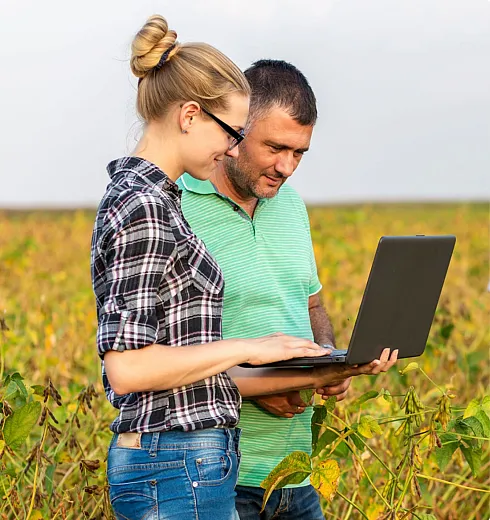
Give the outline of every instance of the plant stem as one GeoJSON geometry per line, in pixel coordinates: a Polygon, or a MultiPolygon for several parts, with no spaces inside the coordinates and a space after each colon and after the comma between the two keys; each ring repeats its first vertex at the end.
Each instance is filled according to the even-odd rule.
{"type": "Polygon", "coordinates": [[[418,477],[430,480],[435,481],[457,487],[474,491],[490,494],[490,489],[486,489],[476,488],[459,484],[434,477],[422,474],[418,474],[418,477]]]}
{"type": "Polygon", "coordinates": [[[352,503],[356,498],[358,493],[358,489],[357,488],[352,497],[352,501],[349,505],[349,507],[345,515],[344,520],[348,520],[349,519],[352,512],[353,508],[354,507],[352,503]]]}
{"type": "Polygon", "coordinates": [[[26,516],[26,520],[29,520],[31,514],[33,509],[36,495],[37,481],[39,469],[39,466],[41,458],[41,452],[43,449],[47,434],[49,422],[49,419],[46,419],[44,426],[41,442],[36,454],[36,462],[32,494],[29,508],[28,512],[26,516]]]}
{"type": "Polygon", "coordinates": [[[354,508],[367,520],[369,520],[369,518],[357,505],[344,495],[341,492],[337,491],[337,494],[343,499],[347,502],[354,508]]]}
{"type": "Polygon", "coordinates": [[[439,390],[443,395],[446,393],[441,387],[434,382],[422,368],[419,368],[420,372],[439,390]]]}

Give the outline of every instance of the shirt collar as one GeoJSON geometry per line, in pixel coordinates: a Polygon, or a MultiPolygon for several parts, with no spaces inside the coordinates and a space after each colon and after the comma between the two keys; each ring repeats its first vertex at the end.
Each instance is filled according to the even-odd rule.
{"type": "Polygon", "coordinates": [[[214,194],[218,194],[214,186],[210,180],[201,181],[193,177],[188,173],[184,173],[181,178],[182,186],[188,191],[204,195],[214,194]]]}
{"type": "Polygon", "coordinates": [[[151,186],[169,192],[173,193],[178,196],[180,192],[178,185],[167,176],[159,167],[147,160],[137,157],[132,156],[130,157],[125,157],[111,161],[107,167],[108,174],[112,180],[116,180],[120,174],[124,176],[129,172],[135,174],[151,186]]]}

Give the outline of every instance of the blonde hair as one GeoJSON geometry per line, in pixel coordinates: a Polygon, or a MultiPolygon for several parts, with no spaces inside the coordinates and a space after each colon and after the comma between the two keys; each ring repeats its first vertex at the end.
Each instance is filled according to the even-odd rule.
{"type": "Polygon", "coordinates": [[[166,19],[159,15],[152,15],[135,37],[132,44],[131,70],[139,79],[137,101],[137,109],[142,119],[148,122],[159,118],[164,115],[172,104],[181,101],[196,101],[205,109],[211,112],[218,110],[227,111],[229,107],[227,96],[234,92],[250,96],[250,87],[242,71],[225,55],[210,45],[203,43],[190,43],[180,44],[177,40],[177,33],[169,29],[166,19]]]}

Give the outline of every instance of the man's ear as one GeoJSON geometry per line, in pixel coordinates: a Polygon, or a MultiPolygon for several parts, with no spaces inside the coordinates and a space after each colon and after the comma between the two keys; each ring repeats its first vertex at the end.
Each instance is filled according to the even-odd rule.
{"type": "Polygon", "coordinates": [[[188,133],[191,128],[195,122],[195,118],[201,111],[200,105],[194,101],[188,101],[181,106],[179,117],[179,122],[182,133],[188,133]]]}

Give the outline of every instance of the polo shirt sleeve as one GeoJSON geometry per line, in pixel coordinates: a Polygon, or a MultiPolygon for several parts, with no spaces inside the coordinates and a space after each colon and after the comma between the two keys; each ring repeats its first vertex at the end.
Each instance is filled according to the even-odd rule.
{"type": "Polygon", "coordinates": [[[155,343],[158,335],[158,319],[156,313],[156,303],[158,296],[158,291],[170,257],[175,247],[175,240],[168,221],[168,215],[163,204],[152,195],[139,193],[134,193],[123,201],[116,201],[106,215],[103,234],[98,247],[102,247],[105,264],[101,278],[105,284],[105,293],[104,304],[99,310],[98,317],[97,344],[98,354],[102,358],[107,351],[114,350],[121,351],[141,348],[155,343]]]}
{"type": "Polygon", "coordinates": [[[311,233],[309,229],[308,230],[310,246],[309,252],[311,273],[310,283],[309,290],[309,296],[316,294],[322,289],[322,285],[319,279],[317,269],[316,261],[315,259],[313,246],[311,238],[311,233]]]}
{"type": "Polygon", "coordinates": [[[322,289],[322,285],[319,279],[312,240],[310,224],[308,215],[306,207],[302,201],[303,214],[305,225],[305,232],[308,236],[308,245],[309,243],[308,252],[310,268],[309,296],[316,294],[322,289]]]}

